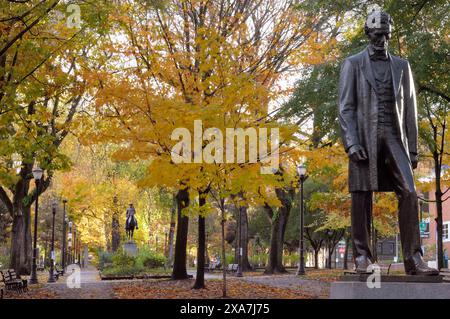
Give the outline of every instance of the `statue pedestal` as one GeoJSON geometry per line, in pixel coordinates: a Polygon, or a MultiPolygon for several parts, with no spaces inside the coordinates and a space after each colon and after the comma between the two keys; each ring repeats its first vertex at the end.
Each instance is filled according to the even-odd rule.
{"type": "Polygon", "coordinates": [[[450,283],[443,281],[443,276],[409,276],[405,275],[401,276],[389,275],[380,275],[379,288],[369,279],[370,284],[366,283],[369,275],[365,274],[359,275],[351,275],[343,276],[341,281],[331,283],[330,299],[450,299],[450,283]],[[369,288],[371,286],[374,288],[369,288]]]}
{"type": "Polygon", "coordinates": [[[132,256],[136,256],[138,252],[137,246],[135,242],[133,241],[128,241],[123,244],[123,250],[125,254],[132,256]]]}

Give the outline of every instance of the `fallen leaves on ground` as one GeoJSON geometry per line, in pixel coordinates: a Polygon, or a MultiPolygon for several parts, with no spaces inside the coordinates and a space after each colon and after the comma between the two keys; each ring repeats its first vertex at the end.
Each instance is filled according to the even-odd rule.
{"type": "MultiPolygon", "coordinates": [[[[162,280],[135,282],[118,285],[113,288],[116,298],[125,299],[213,299],[222,297],[222,280],[210,280],[206,281],[206,289],[192,289],[195,281],[194,279],[173,281],[171,280],[162,280]]],[[[242,299],[310,299],[315,297],[299,290],[282,288],[259,284],[246,282],[240,280],[230,279],[227,283],[227,296],[231,298],[242,299]]]]}
{"type": "Polygon", "coordinates": [[[53,299],[57,296],[56,292],[43,288],[31,288],[27,292],[23,293],[19,293],[12,291],[7,291],[4,297],[4,299],[53,299]]]}
{"type": "Polygon", "coordinates": [[[338,281],[340,277],[344,275],[344,270],[340,269],[310,269],[312,270],[307,270],[306,273],[305,279],[316,280],[318,280],[324,282],[333,282],[338,281]]]}

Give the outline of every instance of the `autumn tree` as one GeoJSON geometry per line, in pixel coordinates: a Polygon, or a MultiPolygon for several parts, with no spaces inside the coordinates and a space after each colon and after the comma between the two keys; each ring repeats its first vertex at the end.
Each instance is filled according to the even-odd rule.
{"type": "Polygon", "coordinates": [[[12,218],[11,267],[22,273],[28,273],[31,265],[31,228],[30,208],[36,197],[37,193],[31,184],[33,166],[39,164],[46,172],[39,189],[40,193],[46,192],[55,171],[68,168],[69,161],[60,150],[61,143],[74,128],[77,115],[81,109],[84,101],[85,83],[82,78],[83,68],[97,68],[102,62],[91,53],[99,34],[93,30],[100,25],[102,20],[98,19],[102,6],[95,4],[95,14],[89,3],[81,7],[84,12],[84,25],[80,28],[66,24],[66,17],[58,19],[56,12],[66,12],[66,5],[59,1],[31,1],[21,2],[9,1],[2,4],[2,15],[0,19],[0,27],[2,31],[0,54],[0,79],[0,132],[2,139],[0,146],[0,199],[7,208],[12,218]]]}
{"type": "MultiPolygon", "coordinates": [[[[308,40],[316,34],[316,30],[326,21],[326,17],[312,17],[294,8],[292,1],[233,2],[229,1],[200,2],[183,0],[179,1],[142,4],[134,1],[123,1],[114,20],[117,32],[124,36],[112,40],[111,44],[114,54],[111,72],[99,74],[92,85],[99,89],[96,98],[97,111],[107,122],[91,124],[93,129],[100,129],[97,141],[128,142],[119,156],[128,160],[153,158],[143,184],[152,185],[163,185],[187,192],[178,206],[182,210],[188,202],[187,194],[204,192],[217,177],[216,170],[224,168],[217,163],[177,165],[173,163],[171,150],[174,144],[171,135],[175,128],[187,128],[192,134],[194,120],[202,119],[204,128],[214,127],[225,133],[226,128],[239,127],[243,128],[278,127],[268,114],[269,103],[284,91],[275,85],[282,75],[295,68],[299,58],[312,46],[317,47],[317,43],[308,40]],[[300,52],[303,45],[305,51],[300,52]]],[[[227,173],[234,169],[248,180],[236,179],[235,194],[255,187],[249,181],[255,182],[261,165],[240,165],[228,163],[227,173]]],[[[178,248],[178,242],[182,246],[186,237],[178,235],[184,228],[179,217],[174,267],[185,267],[185,255],[178,248]]],[[[280,153],[286,152],[293,129],[286,126],[280,129],[282,137],[280,153]]],[[[201,152],[207,147],[206,143],[189,155],[201,152]]],[[[202,245],[204,239],[200,237],[198,242],[202,245]]],[[[250,192],[259,196],[256,189],[250,192]]],[[[199,231],[199,236],[203,236],[204,231],[199,231]]],[[[196,287],[204,286],[200,282],[196,287]]]]}

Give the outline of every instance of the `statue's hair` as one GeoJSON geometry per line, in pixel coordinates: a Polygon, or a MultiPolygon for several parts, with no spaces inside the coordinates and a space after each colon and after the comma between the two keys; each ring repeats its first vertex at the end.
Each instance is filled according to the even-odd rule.
{"type": "Polygon", "coordinates": [[[375,17],[376,15],[380,15],[380,19],[382,24],[388,24],[392,26],[394,22],[392,18],[387,12],[380,10],[373,10],[368,16],[365,23],[364,29],[366,34],[368,34],[374,28],[370,28],[368,25],[368,21],[370,21],[373,23],[375,23],[375,17]]]}

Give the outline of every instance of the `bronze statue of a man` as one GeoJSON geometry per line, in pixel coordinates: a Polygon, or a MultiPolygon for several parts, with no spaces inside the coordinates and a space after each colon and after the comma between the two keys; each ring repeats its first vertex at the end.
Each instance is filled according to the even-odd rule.
{"type": "Polygon", "coordinates": [[[339,88],[339,118],[343,143],[349,158],[349,189],[352,198],[351,217],[354,258],[357,272],[366,272],[369,265],[374,262],[369,245],[373,191],[383,192],[394,191],[398,197],[399,224],[405,272],[412,275],[437,275],[438,271],[427,266],[422,258],[418,214],[418,200],[414,183],[413,171],[417,166],[417,143],[418,137],[417,108],[414,84],[409,63],[405,60],[390,54],[387,50],[393,22],[389,14],[382,11],[373,11],[366,20],[365,32],[371,42],[364,51],[345,59],[341,68],[339,88]]]}

